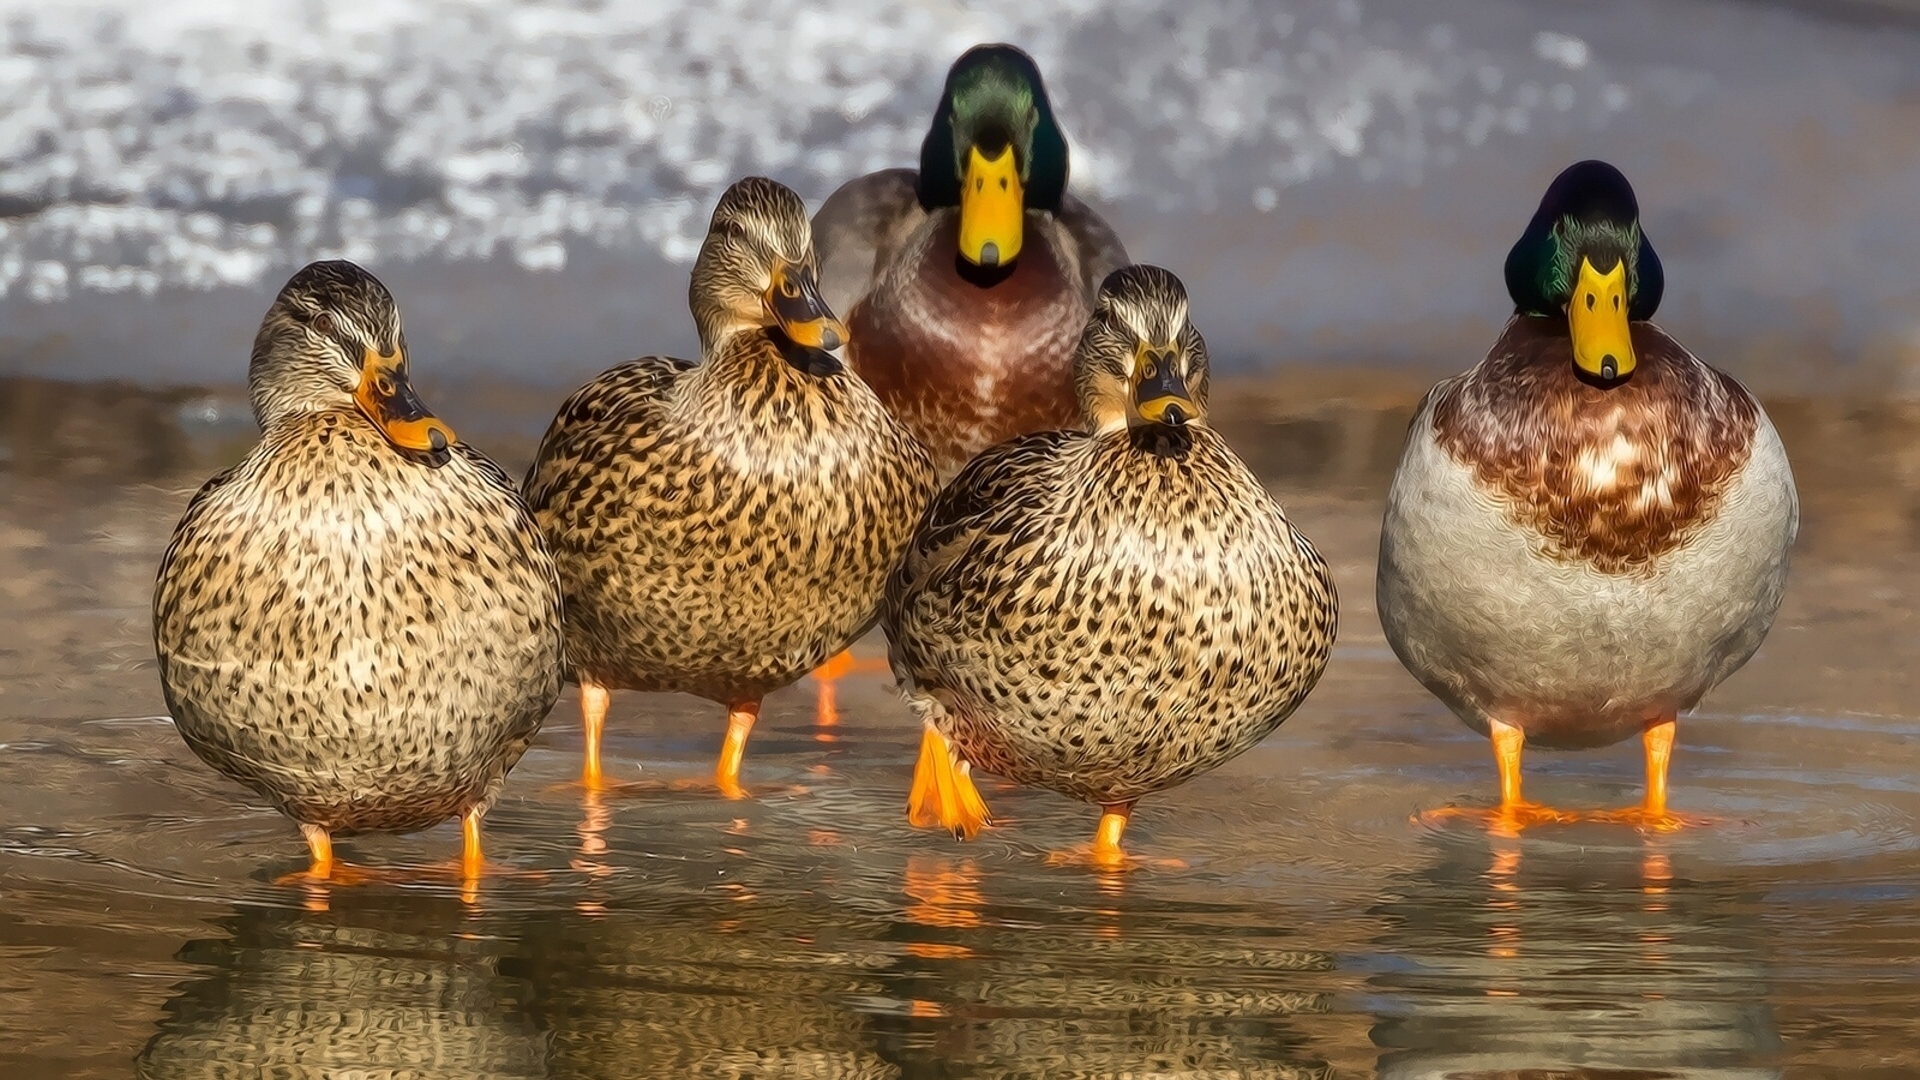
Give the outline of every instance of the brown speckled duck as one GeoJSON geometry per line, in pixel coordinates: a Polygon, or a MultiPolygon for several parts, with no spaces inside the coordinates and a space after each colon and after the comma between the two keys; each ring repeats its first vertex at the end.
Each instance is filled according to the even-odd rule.
{"type": "Polygon", "coordinates": [[[827,351],[845,341],[845,330],[819,296],[809,223],[798,195],[771,180],[750,177],[733,185],[720,199],[692,275],[691,305],[702,345],[701,363],[651,356],[610,369],[567,399],[546,434],[524,490],[558,561],[568,606],[567,660],[581,690],[587,752],[583,778],[590,788],[602,784],[598,745],[611,690],[678,691],[706,697],[728,707],[728,731],[714,779],[724,794],[739,796],[739,764],[762,697],[808,673],[875,625],[885,580],[935,487],[927,453],[864,383],[827,351]]]}
{"type": "Polygon", "coordinates": [[[1265,738],[1306,698],[1327,663],[1335,632],[1337,600],[1326,563],[1207,420],[1208,358],[1179,280],[1162,269],[1134,265],[1108,277],[1077,349],[1076,378],[1085,430],[1040,433],[1011,440],[980,455],[936,497],[889,585],[885,618],[894,669],[926,724],[909,810],[912,821],[970,836],[988,816],[969,774],[976,767],[1104,807],[1093,853],[1097,862],[1120,859],[1120,837],[1135,801],[1223,764],[1265,738]]]}
{"type": "Polygon", "coordinates": [[[480,871],[479,823],[504,777],[532,740],[561,686],[561,598],[554,566],[510,479],[423,407],[408,382],[408,354],[395,301],[378,279],[350,262],[313,263],[294,276],[275,300],[256,337],[248,380],[262,439],[238,465],[208,482],[190,502],[161,564],[154,602],[155,639],[164,694],[182,737],[205,762],[255,790],[300,824],[310,847],[314,878],[333,872],[331,838],[345,832],[418,830],[459,815],[465,825],[464,873],[480,871]]]}
{"type": "Polygon", "coordinates": [[[1602,816],[1664,830],[1684,823],[1667,808],[1667,775],[1677,716],[1744,663],[1761,645],[1781,600],[1797,523],[1797,494],[1783,446],[1757,401],[1741,384],[1697,359],[1651,322],[1665,283],[1660,263],[1640,224],[1636,196],[1622,173],[1602,161],[1573,164],[1555,179],[1505,265],[1516,312],[1482,363],[1432,389],[1418,410],[1390,493],[1378,567],[1378,606],[1387,639],[1406,667],[1468,725],[1491,738],[1500,772],[1501,805],[1481,815],[1503,830],[1579,816],[1522,800],[1519,768],[1523,744],[1592,748],[1643,735],[1648,785],[1642,805],[1602,816]]]}
{"type": "Polygon", "coordinates": [[[928,448],[942,477],[949,477],[980,450],[1017,435],[1075,425],[1079,420],[1073,385],[1073,354],[1099,282],[1129,260],[1117,236],[1097,214],[1067,192],[1068,150],[1037,67],[1029,55],[1009,45],[979,45],[954,63],[923,145],[918,169],[887,169],[849,181],[828,198],[813,222],[821,255],[823,295],[852,328],[848,362],[928,448]]]}

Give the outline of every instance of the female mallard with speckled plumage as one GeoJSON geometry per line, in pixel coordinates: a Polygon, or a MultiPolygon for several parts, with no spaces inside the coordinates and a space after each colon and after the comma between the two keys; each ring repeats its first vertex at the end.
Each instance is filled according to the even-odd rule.
{"type": "Polygon", "coordinates": [[[1407,667],[1471,727],[1492,737],[1501,771],[1502,803],[1488,816],[1503,828],[1573,817],[1520,799],[1522,743],[1575,747],[1605,746],[1642,732],[1647,754],[1647,795],[1641,807],[1602,816],[1668,829],[1681,821],[1666,809],[1666,775],[1676,718],[1758,649],[1780,602],[1797,525],[1797,495],[1783,446],[1757,401],[1740,383],[1700,361],[1651,323],[1665,281],[1627,180],[1610,165],[1590,160],[1570,167],[1555,180],[1505,265],[1517,311],[1484,362],[1430,391],[1413,422],[1385,516],[1377,587],[1386,637],[1407,667]]]}
{"type": "Polygon", "coordinates": [[[702,344],[701,364],[651,356],[611,369],[568,398],[548,430],[525,489],[556,556],[568,603],[567,658],[581,687],[587,746],[585,783],[601,784],[598,744],[612,688],[693,693],[727,705],[730,725],[715,778],[723,792],[737,796],[739,763],[762,696],[806,674],[874,626],[886,577],[935,487],[926,452],[855,375],[828,353],[846,333],[819,297],[809,224],[799,197],[774,181],[751,177],[732,186],[719,202],[693,273],[690,301],[702,344]]]}
{"type": "Polygon", "coordinates": [[[313,263],[292,278],[269,310],[255,342],[248,382],[263,438],[239,465],[208,482],[190,503],[160,566],[154,604],[155,638],[164,693],[180,733],[200,758],[266,797],[301,825],[312,852],[314,877],[330,874],[332,834],[418,830],[459,814],[465,820],[465,872],[479,872],[478,822],[558,696],[561,683],[561,598],[554,566],[510,479],[423,408],[407,379],[408,355],[396,305],[384,285],[352,262],[313,263]]]}
{"type": "Polygon", "coordinates": [[[1076,380],[1085,431],[1053,431],[1014,439],[980,455],[936,497],[889,585],[885,620],[894,670],[927,723],[910,806],[912,821],[970,835],[987,820],[969,774],[972,766],[1104,807],[1095,858],[1118,858],[1120,836],[1134,801],[1222,764],[1265,738],[1306,698],[1327,663],[1336,625],[1336,597],[1326,563],[1206,419],[1209,361],[1179,281],[1164,270],[1135,265],[1106,280],[1077,350],[1076,380]]]}
{"type": "Polygon", "coordinates": [[[848,362],[928,448],[942,477],[949,477],[981,450],[1013,436],[1075,425],[1079,420],[1073,386],[1073,354],[1099,282],[1129,260],[1116,235],[1095,213],[1067,192],[1068,151],[1036,65],[1024,52],[1007,45],[982,45],[968,51],[952,66],[917,169],[888,169],[852,180],[830,196],[813,223],[821,255],[823,295],[852,328],[848,362]]]}

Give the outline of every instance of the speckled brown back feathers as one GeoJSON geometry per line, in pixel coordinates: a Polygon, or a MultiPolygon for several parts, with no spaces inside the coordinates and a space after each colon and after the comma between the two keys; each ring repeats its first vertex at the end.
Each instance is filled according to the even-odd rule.
{"type": "Polygon", "coordinates": [[[575,674],[607,687],[690,692],[724,702],[752,699],[803,675],[873,626],[886,574],[934,488],[926,454],[850,372],[817,375],[798,369],[768,334],[738,334],[703,366],[659,357],[622,364],[570,397],[546,436],[525,490],[559,563],[569,602],[568,660],[575,674]]]}
{"type": "Polygon", "coordinates": [[[575,678],[611,689],[688,692],[728,704],[751,701],[804,675],[874,625],[888,573],[935,488],[928,454],[861,380],[830,354],[792,341],[764,302],[781,266],[811,276],[814,260],[803,206],[791,190],[751,177],[724,194],[695,268],[690,307],[701,330],[701,363],[652,356],[610,369],[568,398],[550,426],[524,488],[555,555],[568,601],[567,659],[575,678]]]}
{"type": "Polygon", "coordinates": [[[1639,570],[1681,544],[1713,514],[1719,498],[1747,460],[1758,418],[1757,404],[1740,384],[1697,359],[1651,323],[1636,323],[1630,328],[1639,364],[1629,379],[1606,389],[1581,380],[1574,366],[1564,320],[1516,315],[1483,364],[1434,388],[1431,405],[1434,434],[1452,459],[1472,468],[1481,483],[1501,497],[1515,521],[1535,531],[1556,558],[1583,561],[1609,574],[1639,570]]]}

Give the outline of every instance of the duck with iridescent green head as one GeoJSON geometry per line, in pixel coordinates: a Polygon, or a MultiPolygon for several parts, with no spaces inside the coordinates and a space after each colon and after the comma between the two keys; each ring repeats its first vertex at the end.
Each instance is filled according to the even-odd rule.
{"type": "Polygon", "coordinates": [[[1035,61],[1018,48],[997,44],[971,48],[953,64],[922,147],[919,169],[885,169],[848,182],[830,197],[813,220],[824,297],[851,327],[848,362],[928,448],[942,477],[950,477],[978,452],[1014,436],[1076,425],[1079,420],[1073,382],[1073,355],[1100,282],[1129,260],[1117,236],[1099,216],[1068,192],[1069,149],[1035,61]]]}
{"type": "Polygon", "coordinates": [[[1701,361],[1651,322],[1665,288],[1662,266],[1641,225],[1636,195],[1622,173],[1604,162],[1584,160],[1558,175],[1508,259],[1504,276],[1517,309],[1483,362],[1433,388],[1416,413],[1390,494],[1378,563],[1378,609],[1388,641],[1408,669],[1468,725],[1491,738],[1500,770],[1501,805],[1483,815],[1503,830],[1582,817],[1526,802],[1519,795],[1522,745],[1599,748],[1640,733],[1646,748],[1647,790],[1641,806],[1600,816],[1666,830],[1684,822],[1667,808],[1667,775],[1677,716],[1748,660],[1764,640],[1782,597],[1797,523],[1797,494],[1783,445],[1755,397],[1736,380],[1701,361]]]}

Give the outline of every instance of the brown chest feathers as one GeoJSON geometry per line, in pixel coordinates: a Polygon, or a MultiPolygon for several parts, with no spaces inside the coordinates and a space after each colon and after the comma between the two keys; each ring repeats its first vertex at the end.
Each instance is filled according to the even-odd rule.
{"type": "Polygon", "coordinates": [[[981,450],[1017,435],[1078,425],[1071,359],[1090,308],[1073,255],[1061,246],[1051,219],[1029,215],[1027,244],[1015,264],[997,277],[981,271],[967,277],[957,263],[956,230],[947,214],[936,214],[903,245],[875,289],[849,312],[849,363],[888,407],[927,446],[942,474],[950,474],[981,450]]]}
{"type": "Polygon", "coordinates": [[[1485,361],[1470,372],[1436,387],[1431,421],[1439,443],[1455,461],[1472,468],[1483,486],[1499,495],[1515,521],[1543,537],[1548,554],[1614,574],[1645,570],[1710,520],[1726,490],[1748,460],[1760,410],[1741,384],[1705,364],[1649,322],[1630,326],[1638,364],[1627,380],[1606,389],[1583,381],[1576,372],[1564,321],[1517,315],[1485,361]]]}

